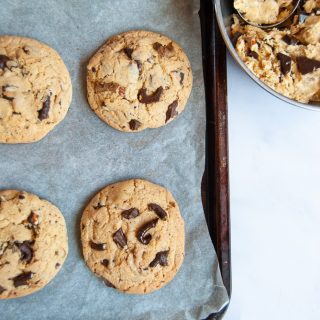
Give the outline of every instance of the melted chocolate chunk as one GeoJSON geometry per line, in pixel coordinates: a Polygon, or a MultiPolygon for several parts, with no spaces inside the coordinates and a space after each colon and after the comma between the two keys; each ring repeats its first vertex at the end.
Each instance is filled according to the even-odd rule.
{"type": "Polygon", "coordinates": [[[132,59],[132,54],[134,50],[130,48],[126,48],[124,49],[123,50],[125,54],[126,54],[129,59],[132,59]]]}
{"type": "Polygon", "coordinates": [[[159,219],[154,219],[144,225],[139,229],[137,234],[137,238],[141,243],[146,245],[149,244],[152,239],[152,237],[151,235],[147,233],[151,228],[155,228],[157,224],[159,219]]]}
{"type": "Polygon", "coordinates": [[[174,50],[173,43],[171,42],[167,45],[162,45],[161,43],[157,42],[153,44],[153,49],[157,51],[160,56],[164,56],[167,52],[173,52],[174,50]]]}
{"type": "Polygon", "coordinates": [[[299,45],[302,43],[299,40],[289,35],[285,35],[282,39],[286,44],[291,45],[299,45]]]}
{"type": "Polygon", "coordinates": [[[19,249],[21,253],[20,261],[25,261],[26,263],[30,263],[33,257],[33,249],[30,247],[32,246],[34,242],[32,241],[24,241],[21,243],[16,242],[15,244],[19,249]]]}
{"type": "Polygon", "coordinates": [[[0,285],[0,296],[5,290],[6,292],[6,289],[0,285]]]}
{"type": "Polygon", "coordinates": [[[157,266],[159,263],[162,266],[166,266],[168,265],[168,261],[167,261],[169,250],[165,251],[162,251],[157,253],[154,260],[148,265],[152,268],[153,268],[157,266]]]}
{"type": "Polygon", "coordinates": [[[255,51],[249,50],[248,50],[247,55],[250,57],[252,57],[256,59],[257,61],[259,56],[255,51]]]}
{"type": "Polygon", "coordinates": [[[297,63],[298,69],[302,75],[304,75],[312,72],[319,68],[320,68],[320,61],[314,59],[310,59],[306,57],[297,57],[297,63]]]}
{"type": "Polygon", "coordinates": [[[148,209],[155,212],[161,220],[167,220],[167,215],[166,211],[162,209],[159,205],[154,203],[150,203],[149,205],[148,203],[148,209]]]}
{"type": "Polygon", "coordinates": [[[292,61],[291,57],[281,53],[279,53],[278,52],[277,57],[280,62],[280,68],[283,75],[285,75],[290,72],[291,68],[292,61]]]}
{"type": "Polygon", "coordinates": [[[106,250],[107,246],[106,244],[102,243],[96,243],[92,241],[90,241],[90,247],[94,250],[98,251],[102,251],[106,250]]]}
{"type": "Polygon", "coordinates": [[[139,90],[138,96],[138,100],[142,103],[148,104],[152,103],[159,102],[162,94],[164,90],[163,87],[159,87],[153,94],[149,95],[147,95],[147,89],[144,88],[139,90]]]}
{"type": "Polygon", "coordinates": [[[108,287],[112,288],[116,288],[111,282],[106,279],[104,279],[104,284],[108,287]]]}
{"type": "Polygon", "coordinates": [[[237,32],[232,36],[231,40],[234,47],[236,47],[236,45],[238,40],[242,35],[242,33],[238,32],[237,32]]]}
{"type": "Polygon", "coordinates": [[[166,113],[166,121],[164,122],[168,122],[171,118],[173,118],[178,115],[178,111],[177,113],[176,109],[178,106],[178,102],[176,99],[174,102],[169,105],[166,113]]]}
{"type": "Polygon", "coordinates": [[[124,233],[123,232],[122,228],[118,229],[113,235],[113,241],[122,248],[124,248],[127,244],[127,239],[124,233]]]}
{"type": "Polygon", "coordinates": [[[114,82],[109,82],[111,83],[96,83],[95,88],[95,92],[97,93],[106,92],[104,91],[109,91],[115,94],[120,86],[119,84],[114,82]]]}
{"type": "Polygon", "coordinates": [[[0,69],[5,70],[3,69],[7,66],[7,62],[10,61],[9,57],[8,57],[4,55],[0,55],[0,69]]]}
{"type": "Polygon", "coordinates": [[[38,221],[38,215],[32,211],[28,217],[27,220],[32,226],[36,226],[39,222],[38,221]]]}
{"type": "Polygon", "coordinates": [[[142,125],[140,124],[142,123],[137,120],[133,119],[129,122],[129,126],[132,131],[138,130],[138,128],[142,125]]]}
{"type": "Polygon", "coordinates": [[[106,267],[108,267],[109,263],[109,260],[107,259],[105,259],[101,261],[101,264],[106,267]]]}
{"type": "Polygon", "coordinates": [[[13,279],[14,286],[17,287],[21,286],[28,285],[28,281],[33,278],[34,273],[30,272],[24,272],[19,275],[11,279],[12,281],[13,279]]]}
{"type": "Polygon", "coordinates": [[[21,194],[17,197],[21,200],[25,199],[25,196],[22,194],[21,194]]]}
{"type": "Polygon", "coordinates": [[[131,209],[123,211],[121,214],[123,218],[128,219],[132,219],[138,217],[140,213],[138,209],[136,208],[131,208],[131,209]]]}
{"type": "Polygon", "coordinates": [[[50,103],[50,98],[49,94],[44,102],[43,101],[42,110],[41,108],[38,112],[38,117],[40,121],[41,119],[41,121],[48,118],[49,117],[50,103]]]}
{"type": "Polygon", "coordinates": [[[182,72],[180,72],[180,84],[183,85],[184,80],[185,76],[186,75],[182,72]]]}

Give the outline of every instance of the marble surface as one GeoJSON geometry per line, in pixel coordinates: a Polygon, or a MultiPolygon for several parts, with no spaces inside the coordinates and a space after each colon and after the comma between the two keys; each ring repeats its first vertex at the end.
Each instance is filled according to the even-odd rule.
{"type": "Polygon", "coordinates": [[[231,209],[233,280],[233,292],[230,308],[224,320],[291,320],[300,319],[313,320],[320,319],[319,299],[320,295],[320,180],[320,113],[297,108],[279,100],[263,90],[250,79],[229,56],[228,75],[229,95],[231,209]]]}

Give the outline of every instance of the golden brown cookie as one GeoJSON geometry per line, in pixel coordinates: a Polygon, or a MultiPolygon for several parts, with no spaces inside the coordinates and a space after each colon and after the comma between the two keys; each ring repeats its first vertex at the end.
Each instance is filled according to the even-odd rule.
{"type": "Polygon", "coordinates": [[[57,208],[47,201],[40,199],[35,195],[24,192],[13,190],[0,191],[0,299],[9,299],[24,296],[40,290],[53,279],[61,268],[66,258],[68,251],[68,246],[66,226],[65,221],[61,213],[57,208]]]}
{"type": "Polygon", "coordinates": [[[81,221],[81,235],[84,258],[89,268],[98,276],[103,278],[106,284],[126,293],[145,294],[161,288],[174,278],[182,263],[184,256],[184,222],[181,216],[177,203],[169,191],[162,187],[143,180],[134,179],[110,185],[101,191],[90,201],[83,214],[81,221]]]}
{"type": "Polygon", "coordinates": [[[28,143],[40,140],[52,130],[65,116],[71,103],[72,93],[72,89],[71,80],[67,69],[61,58],[56,51],[44,44],[32,39],[13,36],[0,36],[0,143],[28,143]]]}
{"type": "Polygon", "coordinates": [[[192,88],[192,73],[189,60],[179,45],[170,39],[160,34],[148,31],[131,31],[114,36],[107,41],[91,59],[87,67],[87,82],[88,100],[91,107],[100,118],[114,128],[122,131],[131,132],[160,127],[168,123],[184,110],[192,88]]]}

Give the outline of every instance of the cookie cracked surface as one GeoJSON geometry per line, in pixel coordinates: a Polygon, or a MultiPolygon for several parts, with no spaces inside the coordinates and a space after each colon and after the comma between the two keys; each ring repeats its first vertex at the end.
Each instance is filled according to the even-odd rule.
{"type": "Polygon", "coordinates": [[[28,143],[37,141],[41,139],[51,131],[58,123],[62,121],[66,114],[70,105],[72,96],[72,87],[69,73],[64,63],[59,55],[56,51],[44,44],[33,39],[14,36],[0,36],[0,143],[28,143]]]}
{"type": "Polygon", "coordinates": [[[163,126],[171,121],[184,110],[192,88],[192,73],[189,60],[179,45],[170,39],[157,33],[146,31],[131,31],[114,36],[107,41],[90,60],[87,69],[87,93],[90,106],[101,119],[114,128],[126,132],[134,132],[143,130],[147,128],[155,128],[163,126]]]}
{"type": "Polygon", "coordinates": [[[117,183],[108,186],[97,194],[90,202],[84,211],[81,221],[81,235],[84,258],[89,268],[98,276],[104,279],[106,284],[126,293],[143,294],[158,290],[170,282],[178,271],[183,261],[184,255],[184,222],[181,216],[177,203],[169,191],[162,187],[143,180],[136,179],[117,183]]]}
{"type": "Polygon", "coordinates": [[[41,289],[51,280],[52,280],[61,268],[66,258],[68,251],[67,233],[65,221],[61,213],[57,208],[47,201],[40,199],[35,195],[20,191],[12,190],[0,191],[0,299],[7,299],[25,296],[41,289]]]}

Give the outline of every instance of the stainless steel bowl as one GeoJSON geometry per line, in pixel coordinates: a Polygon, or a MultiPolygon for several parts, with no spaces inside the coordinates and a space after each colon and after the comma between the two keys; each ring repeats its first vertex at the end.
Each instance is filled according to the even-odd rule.
{"type": "Polygon", "coordinates": [[[231,41],[230,35],[231,33],[232,15],[236,12],[233,6],[233,0],[215,0],[215,8],[218,24],[227,47],[230,53],[238,63],[245,72],[258,84],[267,91],[278,98],[290,104],[298,107],[316,111],[320,111],[320,103],[315,103],[306,104],[288,98],[280,94],[262,82],[259,78],[255,76],[240,58],[235,49],[231,41]]]}

